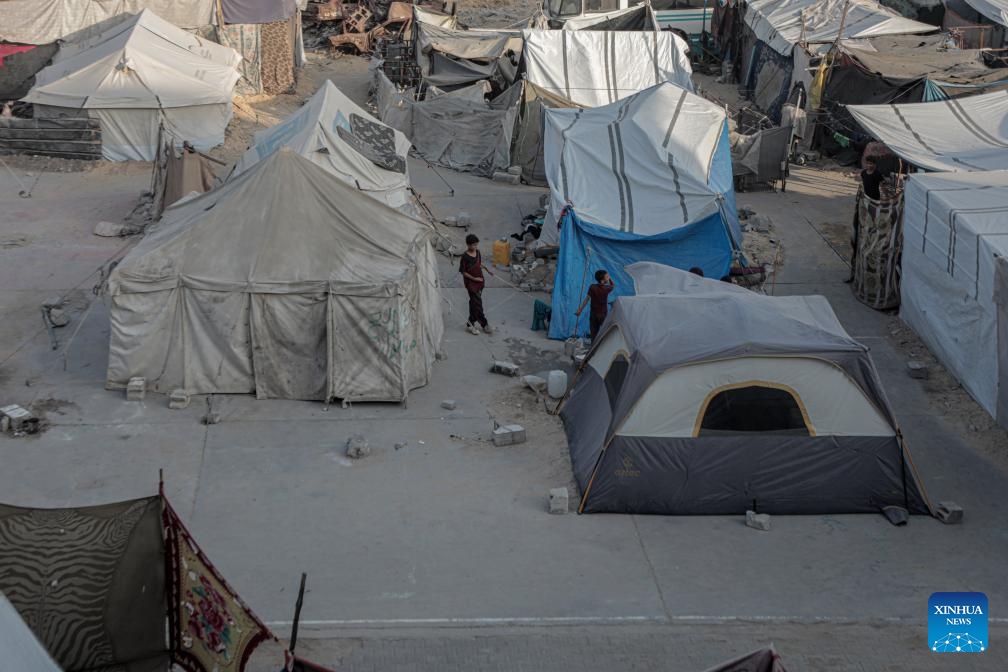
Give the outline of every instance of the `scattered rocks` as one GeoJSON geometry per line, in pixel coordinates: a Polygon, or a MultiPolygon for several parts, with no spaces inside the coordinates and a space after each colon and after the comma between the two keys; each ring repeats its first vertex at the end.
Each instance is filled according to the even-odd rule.
{"type": "Polygon", "coordinates": [[[963,518],[964,512],[961,506],[952,501],[942,501],[937,504],[935,512],[936,517],[944,524],[961,524],[963,518]]]}
{"type": "Polygon", "coordinates": [[[746,513],[746,524],[748,527],[762,531],[769,531],[771,528],[771,518],[769,514],[759,514],[749,509],[746,513]]]}
{"type": "Polygon", "coordinates": [[[568,513],[569,507],[569,501],[568,490],[565,486],[561,488],[554,488],[549,491],[549,513],[554,514],[564,514],[568,513]]]}
{"type": "Polygon", "coordinates": [[[369,443],[363,435],[359,434],[355,434],[347,440],[346,447],[346,457],[353,459],[359,459],[370,454],[371,450],[369,443]]]}
{"type": "Polygon", "coordinates": [[[104,221],[100,221],[95,227],[93,234],[104,237],[123,237],[135,234],[139,232],[139,228],[122,223],[115,223],[104,221]]]}
{"type": "Polygon", "coordinates": [[[523,443],[527,440],[526,431],[523,426],[515,424],[503,425],[496,428],[493,431],[492,439],[495,446],[502,446],[523,443]]]}
{"type": "Polygon", "coordinates": [[[48,311],[49,321],[51,322],[52,326],[58,328],[66,326],[70,320],[69,316],[64,309],[57,308],[53,308],[48,311]]]}
{"type": "Polygon", "coordinates": [[[547,380],[537,375],[527,375],[522,377],[523,383],[537,393],[541,393],[545,391],[547,386],[547,380]]]}
{"type": "Polygon", "coordinates": [[[448,399],[441,402],[441,408],[448,410],[455,410],[457,407],[457,401],[448,399]]]}
{"type": "Polygon", "coordinates": [[[146,385],[146,379],[143,377],[133,377],[128,380],[126,391],[126,397],[127,401],[142,401],[145,399],[146,385]]]}
{"type": "Polygon", "coordinates": [[[490,370],[493,373],[514,377],[518,375],[519,369],[518,365],[511,362],[503,361],[494,361],[490,370]]]}
{"type": "Polygon", "coordinates": [[[929,379],[929,370],[927,365],[925,362],[918,360],[909,360],[906,364],[908,373],[911,378],[920,379],[929,379]]]}
{"type": "Polygon", "coordinates": [[[187,408],[190,402],[190,395],[183,389],[176,389],[171,392],[169,396],[169,409],[179,410],[187,408]]]}

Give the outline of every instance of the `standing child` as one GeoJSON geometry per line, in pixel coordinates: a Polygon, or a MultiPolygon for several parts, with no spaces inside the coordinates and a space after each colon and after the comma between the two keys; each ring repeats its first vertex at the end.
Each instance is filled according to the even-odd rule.
{"type": "MultiPolygon", "coordinates": [[[[469,296],[469,317],[466,325],[471,334],[478,335],[481,327],[484,332],[488,334],[493,333],[484,313],[481,295],[485,283],[483,273],[484,269],[480,252],[478,248],[479,239],[475,234],[468,234],[466,238],[467,249],[461,256],[460,260],[459,271],[463,276],[464,284],[469,296]]],[[[487,273],[493,275],[489,269],[485,269],[487,273]]]]}
{"type": "Polygon", "coordinates": [[[575,315],[580,316],[586,304],[591,303],[589,320],[590,330],[590,339],[594,341],[602,324],[606,319],[608,312],[608,297],[614,287],[614,283],[607,271],[601,269],[596,271],[595,276],[596,283],[590,286],[586,296],[577,310],[575,315]]]}

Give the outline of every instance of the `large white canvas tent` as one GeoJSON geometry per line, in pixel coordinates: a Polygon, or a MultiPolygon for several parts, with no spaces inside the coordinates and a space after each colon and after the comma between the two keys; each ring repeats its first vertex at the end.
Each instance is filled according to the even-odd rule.
{"type": "Polygon", "coordinates": [[[852,116],[872,135],[909,163],[928,170],[958,172],[1008,169],[1008,91],[998,91],[992,93],[933,102],[890,105],[853,105],[846,107],[852,116]]]}
{"type": "Polygon", "coordinates": [[[223,142],[225,130],[232,114],[231,95],[239,74],[237,68],[241,58],[234,50],[197,37],[163,20],[148,9],[95,35],[62,48],[50,65],[37,74],[35,85],[23,100],[35,104],[35,115],[39,118],[88,115],[101,121],[103,157],[115,161],[132,160],[153,161],[156,154],[161,127],[180,142],[189,141],[196,149],[207,150],[223,142]]]}
{"type": "Polygon", "coordinates": [[[740,514],[747,510],[787,514],[878,512],[891,505],[917,514],[931,511],[867,350],[844,331],[824,296],[771,297],[657,264],[635,264],[627,269],[635,280],[637,295],[617,298],[562,407],[574,474],[582,492],[580,511],[673,514],[740,514]]]}
{"type": "Polygon", "coordinates": [[[543,108],[545,172],[550,186],[550,198],[541,240],[555,242],[559,223],[560,256],[554,287],[550,337],[563,339],[587,329],[587,320],[577,320],[573,313],[583,297],[584,268],[607,268],[617,284],[616,296],[630,291],[622,268],[636,261],[659,260],[683,268],[698,267],[717,279],[728,273],[734,252],[742,245],[733,189],[732,166],[726,116],[721,107],[671,83],[663,83],[606,106],[591,109],[543,108]]]}
{"type": "Polygon", "coordinates": [[[1008,255],[1008,171],[925,174],[910,175],[905,190],[900,317],[915,330],[932,351],[980,404],[1003,425],[1008,426],[1008,305],[1008,275],[1005,260],[1008,255]]]}
{"type": "Polygon", "coordinates": [[[213,24],[215,0],[116,0],[112,2],[97,2],[93,0],[2,0],[0,4],[0,41],[28,44],[45,44],[75,36],[86,30],[112,21],[121,14],[136,14],[146,9],[151,10],[167,21],[181,28],[194,29],[213,24]]]}
{"type": "Polygon", "coordinates": [[[288,149],[280,149],[223,186],[166,210],[160,223],[124,258],[110,277],[111,331],[107,384],[111,388],[123,387],[132,376],[143,376],[153,390],[184,389],[192,393],[254,393],[260,398],[361,401],[403,401],[411,389],[427,384],[443,331],[431,227],[373,200],[320,166],[288,149]]]}
{"type": "Polygon", "coordinates": [[[527,30],[523,32],[525,40],[524,55],[526,68],[525,79],[540,88],[583,107],[595,107],[610,104],[649,87],[665,82],[671,82],[690,91],[694,90],[688,47],[683,39],[669,31],[603,31],[527,30]]]}
{"type": "Polygon", "coordinates": [[[347,183],[394,208],[408,208],[412,201],[409,191],[410,186],[406,156],[412,144],[403,133],[377,120],[342,93],[331,81],[326,80],[316,93],[296,112],[282,123],[255,133],[252,145],[236,163],[231,178],[241,174],[282,147],[289,148],[332,173],[347,183]]]}

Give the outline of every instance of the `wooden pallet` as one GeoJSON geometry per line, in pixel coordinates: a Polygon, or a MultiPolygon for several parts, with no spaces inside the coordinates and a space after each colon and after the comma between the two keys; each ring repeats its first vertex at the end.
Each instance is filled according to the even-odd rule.
{"type": "Polygon", "coordinates": [[[84,117],[78,118],[38,119],[0,118],[0,154],[35,154],[75,159],[98,160],[102,158],[101,130],[99,120],[84,117]]]}

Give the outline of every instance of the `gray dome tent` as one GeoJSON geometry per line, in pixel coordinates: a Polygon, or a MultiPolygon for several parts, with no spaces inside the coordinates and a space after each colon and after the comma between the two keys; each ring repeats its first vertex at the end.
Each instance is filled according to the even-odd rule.
{"type": "Polygon", "coordinates": [[[634,278],[638,295],[617,299],[562,408],[574,472],[582,493],[579,511],[672,514],[735,514],[751,509],[766,513],[797,514],[876,512],[887,506],[900,506],[912,513],[931,513],[931,508],[909,456],[867,350],[845,332],[823,296],[769,297],[650,262],[626,267],[634,278]]]}

